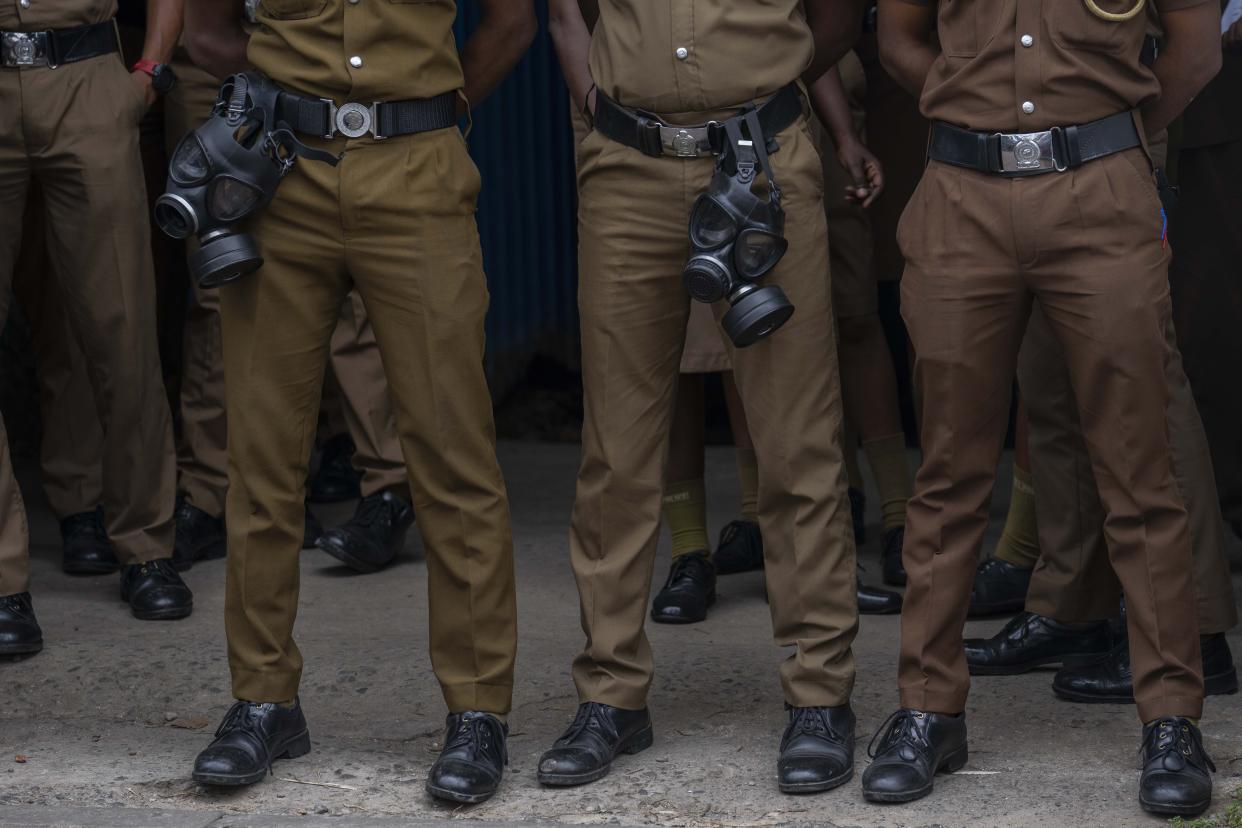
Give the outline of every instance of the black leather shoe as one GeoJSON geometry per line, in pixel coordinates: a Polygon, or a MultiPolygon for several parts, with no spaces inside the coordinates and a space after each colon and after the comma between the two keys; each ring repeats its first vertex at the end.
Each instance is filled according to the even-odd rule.
{"type": "Polygon", "coordinates": [[[407,531],[414,520],[414,511],[409,502],[387,491],[361,499],[353,517],[341,526],[325,531],[315,545],[357,572],[367,574],[379,571],[392,563],[404,546],[407,531]]]}
{"type": "Polygon", "coordinates": [[[878,615],[895,614],[900,613],[903,605],[903,599],[902,594],[885,589],[870,587],[864,584],[859,577],[857,584],[857,596],[858,610],[860,614],[878,615]]]}
{"type": "Polygon", "coordinates": [[[117,571],[119,564],[113,547],[105,529],[102,508],[69,516],[60,521],[63,553],[62,568],[65,573],[73,575],[88,575],[107,574],[117,571]]]}
{"type": "Polygon", "coordinates": [[[969,611],[970,617],[1020,613],[1024,608],[1033,569],[1025,569],[998,558],[989,558],[978,564],[972,587],[969,611]]]}
{"type": "Polygon", "coordinates": [[[30,593],[25,592],[7,596],[0,597],[0,656],[30,655],[39,652],[43,647],[42,633],[34,612],[30,593]]]}
{"type": "Polygon", "coordinates": [[[850,486],[847,491],[849,502],[854,536],[856,546],[862,546],[866,541],[866,533],[865,516],[866,498],[864,492],[850,486]]]}
{"type": "Polygon", "coordinates": [[[1080,624],[1063,624],[1041,615],[1025,612],[1012,619],[991,639],[968,639],[963,642],[970,674],[979,676],[1021,674],[1041,666],[1091,663],[1107,655],[1112,645],[1112,632],[1108,621],[1080,624]]]}
{"type": "Polygon", "coordinates": [[[537,777],[541,784],[554,787],[575,786],[595,781],[607,775],[615,758],[620,754],[635,754],[653,745],[653,730],[647,709],[634,711],[624,710],[600,703],[588,702],[579,706],[576,716],[568,729],[540,759],[537,777]]]}
{"type": "Polygon", "coordinates": [[[708,608],[714,604],[716,599],[716,575],[713,565],[706,552],[681,555],[673,560],[667,582],[653,600],[651,618],[658,623],[683,624],[699,622],[706,619],[708,608]]]}
{"type": "Polygon", "coordinates": [[[735,520],[724,527],[720,534],[717,547],[713,557],[716,572],[721,575],[735,574],[760,569],[764,567],[763,544],[758,523],[745,520],[735,520]]]}
{"type": "Polygon", "coordinates": [[[473,711],[451,714],[447,719],[444,746],[438,759],[431,769],[426,786],[427,792],[433,797],[458,803],[475,804],[487,800],[498,790],[508,759],[506,745],[508,726],[491,714],[473,711]]]}
{"type": "Polygon", "coordinates": [[[904,568],[902,557],[905,527],[901,526],[886,531],[882,538],[882,574],[883,582],[891,586],[905,586],[907,582],[907,574],[904,568]]]}
{"type": "Polygon", "coordinates": [[[916,800],[932,793],[935,774],[957,772],[967,763],[968,755],[965,715],[951,716],[906,709],[895,712],[874,736],[867,752],[874,759],[862,776],[863,798],[876,803],[898,803],[916,800]]]}
{"type": "MultiPolygon", "coordinates": [[[[1132,675],[1128,639],[1124,636],[1104,659],[1083,666],[1063,668],[1053,679],[1053,689],[1056,695],[1065,700],[1083,703],[1134,703],[1132,675]]],[[[1201,636],[1201,647],[1205,695],[1231,695],[1238,691],[1239,685],[1237,673],[1226,637],[1223,633],[1201,636]]]]}
{"type": "Polygon", "coordinates": [[[794,707],[789,710],[789,722],[782,739],[778,761],[779,791],[789,794],[802,794],[826,791],[848,782],[853,775],[855,717],[848,704],[835,707],[794,707]]]}
{"type": "Polygon", "coordinates": [[[328,503],[355,500],[360,497],[360,486],[361,476],[353,467],[352,460],[356,447],[349,435],[338,435],[327,440],[322,447],[320,464],[316,472],[307,483],[308,501],[316,503],[328,503]]]}
{"type": "Polygon", "coordinates": [[[1147,724],[1144,728],[1142,748],[1143,768],[1140,779],[1140,805],[1146,811],[1159,814],[1194,816],[1203,812],[1210,806],[1212,797],[1212,782],[1210,773],[1217,769],[1204,750],[1200,729],[1188,719],[1180,717],[1166,717],[1147,724]]]}
{"type": "Polygon", "coordinates": [[[306,719],[297,700],[290,709],[276,704],[238,701],[229,710],[216,732],[216,738],[196,759],[192,776],[193,780],[204,785],[237,787],[257,783],[268,775],[274,760],[304,756],[312,749],[306,719]]]}
{"type": "Polygon", "coordinates": [[[227,547],[227,537],[223,519],[214,517],[190,503],[184,495],[179,495],[175,513],[176,535],[172,560],[174,568],[179,571],[189,570],[196,561],[225,558],[227,547]]]}
{"type": "Polygon", "coordinates": [[[304,533],[302,541],[302,549],[317,548],[317,544],[324,534],[324,526],[308,507],[305,511],[304,522],[304,533]]]}
{"type": "Polygon", "coordinates": [[[190,616],[193,606],[193,595],[174,568],[169,557],[144,563],[124,566],[121,570],[121,599],[130,604],[133,616],[142,620],[174,620],[190,616]]]}

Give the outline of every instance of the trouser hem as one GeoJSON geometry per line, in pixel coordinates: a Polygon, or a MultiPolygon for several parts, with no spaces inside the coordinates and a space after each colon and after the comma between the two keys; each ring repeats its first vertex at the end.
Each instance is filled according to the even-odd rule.
{"type": "Polygon", "coordinates": [[[469,711],[477,711],[500,716],[506,716],[512,709],[512,684],[495,685],[470,683],[468,684],[442,685],[442,692],[450,713],[459,713],[469,711]]]}
{"type": "Polygon", "coordinates": [[[933,713],[945,715],[957,715],[964,712],[967,692],[953,692],[933,691],[920,688],[902,688],[900,692],[900,703],[902,707],[929,713],[933,713]]]}
{"type": "Polygon", "coordinates": [[[300,681],[300,672],[280,672],[256,671],[234,668],[232,672],[232,689],[235,698],[258,703],[288,703],[297,698],[300,681]]]}
{"type": "Polygon", "coordinates": [[[1160,718],[1175,716],[1196,719],[1201,718],[1203,710],[1203,698],[1190,696],[1155,696],[1144,699],[1136,699],[1139,716],[1143,723],[1149,723],[1160,718]]]}

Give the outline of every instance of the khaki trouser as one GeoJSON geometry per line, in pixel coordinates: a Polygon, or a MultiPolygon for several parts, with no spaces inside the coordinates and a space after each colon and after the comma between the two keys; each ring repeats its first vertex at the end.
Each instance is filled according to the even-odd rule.
{"type": "Polygon", "coordinates": [[[331,337],[350,289],[356,288],[367,308],[386,367],[396,421],[427,554],[431,660],[450,709],[506,713],[510,706],[516,639],[516,608],[511,532],[505,487],[496,458],[492,408],[483,370],[484,322],[488,299],[474,214],[479,178],[458,130],[446,129],[414,136],[357,141],[310,139],[313,144],[349,152],[337,168],[304,159],[283,182],[274,200],[250,225],[266,262],[259,271],[221,288],[229,430],[228,559],[226,627],[235,696],[254,701],[285,701],[296,696],[303,661],[292,635],[297,610],[305,483],[331,337]]]}
{"type": "MultiPolygon", "coordinates": [[[[652,653],[644,628],[658,536],[669,430],[690,301],[680,276],[690,251],[686,225],[694,200],[711,180],[713,159],[651,158],[592,132],[580,147],[579,188],[580,295],[585,418],[582,455],[571,527],[571,559],[581,599],[581,622],[588,641],[572,670],[580,698],[628,709],[644,708],[653,673],[652,653]]],[[[760,461],[759,505],[775,640],[794,651],[780,668],[786,699],[799,706],[840,705],[849,699],[855,676],[851,643],[857,630],[855,563],[841,446],[841,411],[830,288],[823,276],[827,245],[820,160],[804,120],[777,136],[781,147],[772,160],[783,193],[789,251],[764,283],[781,285],[797,309],[790,321],[765,341],[731,353],[735,374],[760,461]]],[[[708,113],[670,118],[682,122],[699,122],[728,113],[708,113]]],[[[713,306],[718,319],[727,309],[726,301],[713,306]]]]}
{"type": "MultiPolygon", "coordinates": [[[[1110,564],[1104,531],[1105,511],[1098,492],[1078,416],[1078,409],[1063,351],[1044,314],[1035,307],[1019,357],[1018,380],[1027,407],[1041,551],[1027,595],[1027,610],[1065,622],[1080,622],[1116,617],[1122,588],[1110,564]]],[[[1183,367],[1171,321],[1166,328],[1170,354],[1166,364],[1166,380],[1169,390],[1168,431],[1176,482],[1187,508],[1192,539],[1199,628],[1201,634],[1221,633],[1234,627],[1238,619],[1224,543],[1223,525],[1207,439],[1183,367]]]]}
{"type": "Polygon", "coordinates": [[[902,220],[898,235],[908,265],[902,283],[902,307],[916,355],[916,378],[927,401],[921,435],[924,455],[909,508],[903,560],[910,578],[902,618],[900,677],[902,706],[942,713],[962,712],[970,685],[961,635],[1004,437],[1017,356],[1033,300],[1038,301],[1064,353],[1105,515],[1104,524],[1111,563],[1127,595],[1129,635],[1138,712],[1145,722],[1164,715],[1200,716],[1203,686],[1197,623],[1185,610],[1196,601],[1188,520],[1175,480],[1167,431],[1169,342],[1168,251],[1159,244],[1160,206],[1145,153],[1135,149],[1088,163],[1067,173],[1012,180],[931,162],[902,220]]]}
{"type": "MultiPolygon", "coordinates": [[[[144,103],[116,55],[108,55],[51,69],[0,70],[0,107],[9,117],[0,120],[0,292],[7,300],[28,191],[33,180],[39,181],[44,195],[48,253],[58,286],[57,301],[63,308],[77,344],[87,358],[88,374],[103,432],[103,503],[110,534],[122,563],[136,563],[170,555],[172,544],[172,500],[159,495],[172,489],[175,471],[170,420],[162,383],[155,333],[154,289],[147,222],[132,218],[148,215],[136,130],[144,103]]],[[[5,545],[0,580],[24,586],[24,551],[5,545]]]]}

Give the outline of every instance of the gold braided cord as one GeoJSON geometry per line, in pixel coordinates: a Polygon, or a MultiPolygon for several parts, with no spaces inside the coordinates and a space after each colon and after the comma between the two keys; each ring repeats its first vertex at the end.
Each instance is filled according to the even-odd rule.
{"type": "Polygon", "coordinates": [[[1146,4],[1146,0],[1137,0],[1133,8],[1128,11],[1121,13],[1114,13],[1106,11],[1099,6],[1094,0],[1083,0],[1086,6],[1091,13],[1100,19],[1112,22],[1124,22],[1133,18],[1142,12],[1146,4]]]}

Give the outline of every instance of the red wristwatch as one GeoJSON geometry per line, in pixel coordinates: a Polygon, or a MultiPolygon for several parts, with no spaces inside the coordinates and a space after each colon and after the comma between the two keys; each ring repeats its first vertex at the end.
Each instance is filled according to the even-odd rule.
{"type": "Polygon", "coordinates": [[[164,94],[171,90],[176,82],[176,77],[169,65],[150,60],[141,59],[135,62],[130,69],[131,72],[140,71],[152,77],[152,86],[157,93],[164,94]]]}

